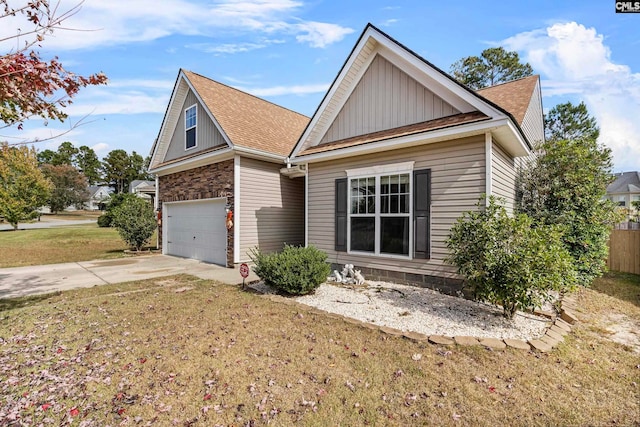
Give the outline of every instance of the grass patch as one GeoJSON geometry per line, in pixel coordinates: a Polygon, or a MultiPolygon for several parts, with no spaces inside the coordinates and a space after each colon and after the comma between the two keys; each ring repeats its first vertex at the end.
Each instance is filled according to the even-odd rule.
{"type": "Polygon", "coordinates": [[[593,282],[592,289],[599,292],[610,296],[618,300],[622,300],[640,306],[640,275],[636,275],[627,273],[614,272],[610,272],[593,282]]]}
{"type": "MultiPolygon", "coordinates": [[[[550,355],[519,351],[491,352],[481,348],[443,347],[417,343],[351,324],[297,304],[288,305],[228,286],[184,276],[69,291],[15,306],[0,313],[0,382],[3,388],[0,406],[0,420],[21,419],[24,424],[36,425],[48,419],[55,425],[70,424],[97,425],[266,425],[465,425],[633,425],[639,422],[638,354],[609,340],[597,332],[597,312],[575,327],[573,334],[550,355]]],[[[604,298],[602,293],[587,289],[580,294],[580,301],[588,305],[604,298]]],[[[640,316],[638,305],[623,301],[612,310],[632,310],[631,316],[640,316]]]]}
{"type": "Polygon", "coordinates": [[[123,252],[127,247],[114,228],[100,228],[93,224],[88,224],[56,228],[7,231],[0,232],[0,251],[3,255],[0,259],[0,268],[25,266],[115,258],[124,256],[123,252]]]}
{"type": "Polygon", "coordinates": [[[96,219],[104,213],[103,211],[87,211],[82,210],[78,211],[71,211],[59,212],[55,214],[42,214],[42,220],[77,220],[92,219],[96,219]]]}

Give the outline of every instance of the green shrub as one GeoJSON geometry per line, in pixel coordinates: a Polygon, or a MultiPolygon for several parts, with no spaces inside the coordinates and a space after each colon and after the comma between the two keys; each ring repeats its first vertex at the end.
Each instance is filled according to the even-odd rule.
{"type": "MultiPolygon", "coordinates": [[[[578,275],[579,284],[587,287],[606,270],[606,261],[608,254],[608,240],[614,224],[620,220],[612,202],[604,199],[607,187],[613,180],[611,150],[599,143],[596,137],[564,140],[560,139],[546,140],[536,147],[537,154],[526,168],[521,171],[518,181],[517,210],[532,217],[537,224],[558,225],[563,227],[562,243],[573,258],[573,263],[578,275]]],[[[575,126],[575,120],[568,120],[566,125],[575,126]]]]}
{"type": "Polygon", "coordinates": [[[110,227],[111,225],[112,219],[111,215],[104,212],[97,220],[97,225],[100,227],[110,227]]]}
{"type": "Polygon", "coordinates": [[[119,193],[110,195],[105,212],[99,217],[97,223],[99,227],[111,227],[113,219],[113,213],[115,209],[126,201],[131,199],[138,198],[135,194],[127,193],[119,193]]]}
{"type": "Polygon", "coordinates": [[[265,254],[256,249],[251,250],[251,259],[255,264],[253,270],[265,283],[281,292],[292,295],[305,295],[314,291],[321,283],[325,282],[330,272],[330,266],[326,263],[327,255],[313,246],[305,247],[285,246],[282,252],[265,254]]]}
{"type": "Polygon", "coordinates": [[[446,260],[449,264],[455,265],[459,274],[463,275],[477,299],[502,306],[505,317],[512,318],[517,310],[538,308],[551,298],[550,291],[566,292],[576,287],[577,279],[571,256],[563,245],[561,232],[557,227],[534,224],[531,218],[523,214],[512,217],[508,216],[504,207],[497,203],[496,199],[492,196],[487,207],[483,209],[483,198],[478,204],[478,210],[465,213],[454,225],[446,242],[451,253],[446,260]]]}
{"type": "Polygon", "coordinates": [[[144,245],[148,243],[156,228],[156,221],[152,205],[145,200],[135,196],[126,200],[112,211],[112,226],[116,228],[124,241],[131,247],[139,251],[144,245]]]}

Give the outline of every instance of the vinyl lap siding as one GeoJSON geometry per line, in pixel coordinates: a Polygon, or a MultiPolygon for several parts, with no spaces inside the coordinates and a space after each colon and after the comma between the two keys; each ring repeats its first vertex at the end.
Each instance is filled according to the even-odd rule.
{"type": "Polygon", "coordinates": [[[492,168],[492,193],[496,196],[500,197],[506,200],[505,206],[508,213],[512,213],[515,202],[515,186],[517,170],[516,166],[515,159],[507,154],[500,146],[493,142],[492,149],[493,156],[491,160],[492,168]]]}
{"type": "Polygon", "coordinates": [[[280,174],[279,169],[285,165],[265,162],[241,157],[240,162],[240,258],[240,262],[249,261],[248,251],[252,248],[257,247],[266,252],[281,250],[284,243],[295,245],[300,245],[304,243],[304,178],[291,179],[280,174]]]}
{"type": "Polygon", "coordinates": [[[535,88],[521,126],[523,132],[531,144],[535,146],[544,139],[544,122],[539,82],[539,80],[535,88]]]}
{"type": "Polygon", "coordinates": [[[380,55],[376,56],[338,115],[322,139],[321,144],[347,138],[448,116],[460,112],[380,55]]]}
{"type": "Polygon", "coordinates": [[[179,118],[166,154],[163,160],[164,162],[176,159],[186,155],[190,155],[194,153],[226,143],[223,137],[213,123],[202,106],[198,101],[194,93],[190,90],[182,106],[179,118]],[[197,103],[197,126],[196,130],[197,144],[196,148],[185,150],[185,125],[184,110],[197,103]]]}
{"type": "Polygon", "coordinates": [[[363,267],[391,270],[401,269],[406,272],[442,276],[454,276],[454,268],[442,263],[448,252],[444,243],[452,224],[463,212],[474,209],[479,197],[485,190],[485,167],[484,136],[482,136],[393,151],[347,159],[313,164],[309,165],[309,204],[308,229],[309,243],[327,252],[329,262],[343,264],[348,262],[363,267]],[[381,257],[354,255],[334,251],[334,185],[335,179],[346,177],[345,169],[356,168],[410,161],[415,161],[414,170],[428,168],[432,169],[431,246],[431,260],[403,260],[381,257]]]}

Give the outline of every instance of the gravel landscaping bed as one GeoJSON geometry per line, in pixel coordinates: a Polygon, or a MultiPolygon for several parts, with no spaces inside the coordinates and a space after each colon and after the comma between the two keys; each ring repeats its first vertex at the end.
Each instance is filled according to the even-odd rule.
{"type": "MultiPolygon", "coordinates": [[[[442,294],[429,289],[378,281],[367,281],[363,286],[328,283],[322,284],[314,294],[294,298],[297,302],[326,311],[377,325],[429,335],[458,336],[472,336],[480,338],[515,339],[528,340],[542,336],[551,323],[547,318],[527,313],[518,312],[511,322],[502,316],[502,309],[491,305],[442,294]]],[[[250,286],[261,293],[276,293],[273,289],[260,282],[250,286]]]]}

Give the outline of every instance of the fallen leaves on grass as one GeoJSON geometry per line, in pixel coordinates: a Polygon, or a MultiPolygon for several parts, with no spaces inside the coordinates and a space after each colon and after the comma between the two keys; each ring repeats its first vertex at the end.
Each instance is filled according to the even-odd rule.
{"type": "Polygon", "coordinates": [[[108,425],[299,425],[371,425],[462,424],[474,422],[487,425],[514,424],[580,425],[592,422],[623,425],[632,422],[638,367],[637,360],[607,342],[595,342],[577,325],[574,341],[548,356],[510,350],[490,353],[480,348],[442,348],[393,337],[301,308],[273,302],[235,289],[183,277],[173,280],[173,286],[191,286],[191,291],[176,294],[152,281],[66,293],[29,307],[21,307],[4,314],[0,324],[0,419],[11,425],[80,425],[84,427],[108,425]],[[585,384],[589,379],[589,395],[571,384],[585,384]],[[592,398],[605,404],[604,409],[593,404],[592,398]],[[569,385],[560,392],[556,385],[569,385]]]}

